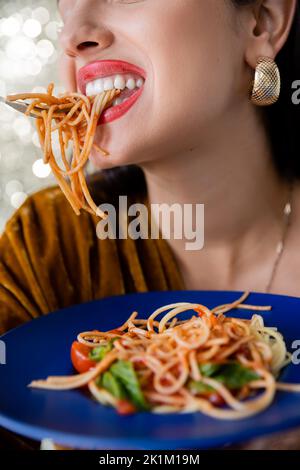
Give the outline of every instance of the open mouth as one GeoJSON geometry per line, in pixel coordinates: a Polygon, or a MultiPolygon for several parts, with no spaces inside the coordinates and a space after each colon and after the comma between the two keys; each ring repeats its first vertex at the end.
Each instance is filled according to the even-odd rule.
{"type": "Polygon", "coordinates": [[[86,95],[90,97],[94,96],[101,93],[105,91],[116,89],[121,91],[120,95],[113,101],[111,107],[117,106],[128,100],[131,96],[142,88],[144,84],[144,79],[133,74],[118,74],[108,77],[98,78],[87,83],[86,88],[86,95]]]}
{"type": "Polygon", "coordinates": [[[78,80],[80,91],[90,98],[106,91],[115,89],[120,91],[120,94],[115,98],[111,104],[102,114],[99,120],[99,124],[110,122],[123,116],[134,104],[142,93],[144,87],[146,76],[146,72],[138,66],[119,60],[104,60],[91,63],[79,70],[78,75],[78,80]]]}

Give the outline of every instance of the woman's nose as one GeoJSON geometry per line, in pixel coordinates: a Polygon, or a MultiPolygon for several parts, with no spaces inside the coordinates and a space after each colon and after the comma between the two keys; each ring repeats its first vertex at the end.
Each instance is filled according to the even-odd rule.
{"type": "Polygon", "coordinates": [[[111,45],[113,41],[113,34],[108,30],[101,26],[97,26],[85,24],[78,27],[66,26],[65,27],[60,36],[60,42],[64,51],[68,56],[73,57],[87,56],[101,51],[111,45]]]}

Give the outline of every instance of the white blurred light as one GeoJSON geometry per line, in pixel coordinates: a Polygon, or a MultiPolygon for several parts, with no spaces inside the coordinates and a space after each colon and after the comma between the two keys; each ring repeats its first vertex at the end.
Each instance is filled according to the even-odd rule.
{"type": "Polygon", "coordinates": [[[13,128],[16,134],[21,138],[22,138],[30,134],[32,128],[29,120],[28,117],[27,117],[20,115],[15,120],[13,124],[13,128]]]}
{"type": "Polygon", "coordinates": [[[8,106],[3,103],[0,103],[0,122],[5,122],[10,121],[14,119],[16,115],[16,113],[12,108],[8,106]]]}
{"type": "Polygon", "coordinates": [[[37,131],[34,131],[32,138],[32,143],[33,143],[35,147],[39,148],[41,147],[39,137],[37,131]]]}
{"type": "Polygon", "coordinates": [[[16,36],[8,41],[6,45],[5,50],[6,54],[9,59],[33,59],[36,55],[36,48],[35,44],[32,39],[24,36],[16,36]]]}
{"type": "Polygon", "coordinates": [[[5,2],[5,3],[2,8],[4,13],[7,13],[5,14],[10,15],[14,13],[17,7],[14,1],[8,1],[10,2],[5,2]]]}
{"type": "Polygon", "coordinates": [[[19,192],[23,191],[23,185],[20,181],[16,180],[11,180],[6,184],[5,189],[5,191],[7,195],[7,196],[11,197],[15,192],[19,192]]]}
{"type": "Polygon", "coordinates": [[[52,43],[48,40],[47,39],[43,39],[39,41],[38,42],[36,45],[38,55],[43,58],[50,58],[54,51],[54,47],[52,43]]]}
{"type": "Polygon", "coordinates": [[[52,146],[54,151],[60,151],[60,147],[59,136],[58,132],[54,132],[52,135],[52,146]]]}
{"type": "Polygon", "coordinates": [[[50,165],[43,162],[43,159],[39,159],[35,161],[32,166],[32,170],[34,175],[40,178],[46,178],[50,175],[51,171],[50,165]]]}
{"type": "Polygon", "coordinates": [[[59,86],[55,86],[54,91],[54,95],[58,96],[62,94],[66,93],[66,90],[64,86],[60,85],[59,86]]]}
{"type": "Polygon", "coordinates": [[[56,41],[58,37],[58,30],[59,26],[58,22],[54,21],[52,21],[48,23],[45,28],[45,32],[49,39],[56,41]]]}
{"type": "Polygon", "coordinates": [[[19,23],[21,26],[23,23],[23,17],[19,12],[15,12],[10,16],[16,19],[19,23]]]}
{"type": "Polygon", "coordinates": [[[50,19],[50,15],[48,10],[46,8],[42,7],[37,7],[32,13],[32,18],[33,18],[38,21],[43,25],[47,24],[48,23],[50,19]]]}
{"type": "Polygon", "coordinates": [[[7,152],[7,154],[4,150],[3,155],[3,165],[6,171],[13,171],[20,167],[22,162],[21,158],[23,157],[15,151],[13,152],[15,153],[7,152]]]}
{"type": "Polygon", "coordinates": [[[42,67],[41,62],[36,58],[33,59],[29,61],[26,61],[25,70],[24,70],[26,74],[35,76],[40,74],[42,67]]]}
{"type": "Polygon", "coordinates": [[[18,79],[22,78],[24,81],[25,77],[24,77],[28,61],[21,60],[14,61],[10,61],[9,68],[9,72],[11,75],[11,77],[18,79]]]}
{"type": "MultiPolygon", "coordinates": [[[[56,3],[48,0],[0,0],[0,97],[9,94],[27,92],[34,92],[45,93],[47,84],[51,81],[56,81],[57,42],[61,21],[57,13],[56,3]]],[[[52,178],[48,165],[45,166],[41,158],[41,153],[38,135],[34,128],[34,121],[25,117],[8,107],[0,106],[0,147],[1,151],[0,160],[0,232],[14,209],[18,207],[26,198],[27,187],[34,191],[45,186],[46,177],[52,178]]],[[[55,153],[59,156],[59,146],[57,140],[53,135],[55,153]]],[[[53,92],[57,95],[66,91],[59,87],[53,92]]]]}
{"type": "Polygon", "coordinates": [[[48,64],[53,64],[57,62],[58,58],[58,54],[54,49],[54,51],[50,58],[47,60],[48,64]]]}
{"type": "Polygon", "coordinates": [[[5,81],[0,79],[0,96],[6,96],[7,92],[6,94],[6,85],[5,81]]]}
{"type": "Polygon", "coordinates": [[[13,75],[14,75],[12,71],[11,70],[11,61],[5,57],[6,58],[1,58],[0,63],[0,76],[5,79],[9,80],[10,78],[14,78],[13,75]]]}
{"type": "Polygon", "coordinates": [[[8,142],[15,138],[13,130],[10,122],[5,122],[0,124],[0,129],[1,141],[2,139],[1,145],[3,145],[2,142],[8,142]]]}
{"type": "Polygon", "coordinates": [[[29,133],[22,135],[19,136],[20,139],[23,145],[28,145],[32,143],[32,135],[30,131],[29,133]]]}
{"type": "Polygon", "coordinates": [[[27,19],[24,24],[23,27],[23,31],[25,35],[31,38],[35,38],[39,36],[41,34],[42,30],[42,28],[40,22],[35,19],[27,19]]]}
{"type": "Polygon", "coordinates": [[[18,12],[23,16],[21,17],[30,18],[32,15],[32,9],[29,7],[25,7],[23,8],[18,12]]]}
{"type": "Polygon", "coordinates": [[[21,191],[20,192],[16,192],[11,196],[10,201],[12,206],[17,209],[18,208],[24,203],[27,198],[27,194],[21,191]]]}
{"type": "Polygon", "coordinates": [[[6,36],[11,37],[15,36],[20,30],[21,28],[21,24],[18,20],[17,18],[11,16],[11,17],[4,19],[5,20],[1,22],[1,33],[6,36]]]}
{"type": "Polygon", "coordinates": [[[40,86],[34,86],[36,87],[32,88],[32,93],[39,93],[43,94],[48,92],[47,91],[46,87],[40,86]]]}

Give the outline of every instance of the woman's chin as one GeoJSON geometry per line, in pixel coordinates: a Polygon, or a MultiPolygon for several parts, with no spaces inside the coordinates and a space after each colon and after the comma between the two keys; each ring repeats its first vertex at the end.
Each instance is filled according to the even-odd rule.
{"type": "Polygon", "coordinates": [[[90,154],[89,159],[92,164],[95,168],[102,169],[107,169],[119,166],[123,166],[132,163],[128,158],[126,158],[125,152],[118,153],[113,151],[109,148],[101,146],[108,154],[106,155],[99,150],[93,148],[90,154]]]}
{"type": "Polygon", "coordinates": [[[90,153],[89,159],[92,164],[95,168],[102,169],[110,168],[115,165],[112,160],[111,155],[105,155],[99,151],[95,149],[92,149],[90,153]]]}

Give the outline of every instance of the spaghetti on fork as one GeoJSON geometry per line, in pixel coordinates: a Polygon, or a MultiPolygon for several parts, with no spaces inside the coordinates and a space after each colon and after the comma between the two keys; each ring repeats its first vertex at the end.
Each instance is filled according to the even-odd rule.
{"type": "Polygon", "coordinates": [[[102,218],[106,217],[105,213],[99,209],[93,200],[88,188],[84,172],[84,168],[88,160],[92,146],[107,156],[109,153],[95,144],[94,140],[98,122],[103,111],[109,107],[121,91],[115,89],[106,91],[91,98],[79,93],[66,93],[57,97],[53,96],[54,84],[49,84],[46,94],[36,93],[26,93],[7,96],[7,101],[27,100],[31,101],[27,109],[26,114],[36,115],[36,126],[40,142],[44,155],[44,163],[48,163],[61,189],[77,215],[83,209],[102,218]],[[60,153],[64,168],[59,167],[53,148],[53,135],[56,131],[58,133],[60,153]],[[68,150],[72,143],[71,157],[68,157],[68,150]]]}

